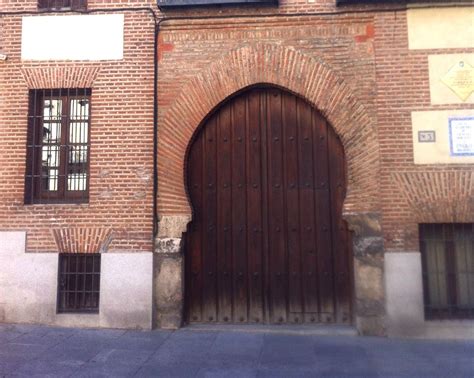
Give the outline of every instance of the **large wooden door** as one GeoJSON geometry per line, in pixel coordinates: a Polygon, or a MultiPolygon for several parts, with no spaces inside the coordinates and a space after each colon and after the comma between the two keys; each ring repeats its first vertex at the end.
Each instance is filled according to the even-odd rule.
{"type": "Polygon", "coordinates": [[[255,88],[246,91],[229,100],[210,116],[192,143],[187,160],[187,186],[193,208],[193,220],[186,235],[186,274],[185,278],[186,314],[188,322],[276,323],[351,322],[351,282],[350,235],[341,214],[345,192],[345,168],[343,147],[338,137],[324,118],[305,101],[287,92],[274,88],[255,88]]]}

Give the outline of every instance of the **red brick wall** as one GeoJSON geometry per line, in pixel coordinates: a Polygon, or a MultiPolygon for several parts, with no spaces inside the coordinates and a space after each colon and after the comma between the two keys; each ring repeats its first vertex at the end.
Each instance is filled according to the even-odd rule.
{"type": "Polygon", "coordinates": [[[472,165],[453,164],[439,165],[414,165],[413,158],[411,111],[464,109],[474,107],[467,104],[431,105],[428,66],[428,55],[439,54],[472,53],[474,49],[463,49],[457,48],[433,50],[408,50],[406,12],[388,12],[375,15],[375,35],[377,98],[377,113],[381,160],[381,186],[384,236],[386,250],[419,251],[418,232],[418,223],[457,222],[474,222],[473,186],[470,182],[473,169],[472,165]]]}
{"type": "Polygon", "coordinates": [[[350,208],[368,211],[376,211],[378,199],[366,197],[372,192],[377,197],[378,155],[375,128],[375,61],[373,45],[373,17],[369,14],[327,17],[279,18],[262,19],[208,20],[183,23],[174,22],[164,26],[160,39],[161,55],[160,60],[159,97],[160,118],[159,123],[159,210],[163,215],[190,214],[187,200],[182,188],[184,163],[183,156],[193,132],[207,113],[227,96],[247,85],[262,82],[284,86],[303,96],[321,110],[328,118],[346,143],[346,150],[354,159],[349,162],[349,197],[353,194],[358,198],[358,203],[350,203],[350,208]],[[267,50],[272,63],[260,62],[246,63],[247,55],[262,54],[263,61],[267,50]],[[330,71],[332,76],[326,76],[324,82],[311,92],[310,77],[317,83],[318,75],[325,76],[324,70],[330,71]],[[367,119],[357,124],[353,121],[361,109],[367,119]],[[352,101],[360,104],[349,110],[347,102],[352,101]],[[332,93],[335,85],[341,85],[341,93],[332,93]],[[359,140],[365,149],[361,152],[355,147],[359,140]],[[333,97],[339,94],[340,98],[332,105],[333,97]],[[246,46],[251,46],[251,51],[247,52],[241,49],[246,46]],[[249,65],[260,65],[252,70],[249,65]],[[320,72],[315,66],[325,67],[320,72]],[[231,65],[233,72],[226,72],[231,65]],[[223,96],[214,98],[217,92],[223,96]],[[318,71],[313,78],[313,70],[318,71]],[[332,77],[338,77],[334,83],[332,77]]]}
{"type": "MultiPolygon", "coordinates": [[[[179,188],[184,165],[180,158],[183,148],[189,141],[190,133],[180,129],[173,133],[170,126],[185,116],[180,125],[192,124],[195,129],[202,118],[200,107],[196,106],[189,113],[181,109],[193,107],[189,104],[175,103],[184,100],[186,91],[195,90],[189,83],[209,67],[243,46],[259,43],[282,46],[302,53],[329,66],[341,77],[364,108],[375,126],[372,133],[377,136],[380,155],[380,172],[372,177],[380,187],[378,194],[379,211],[383,213],[383,228],[386,250],[418,250],[418,222],[473,222],[474,217],[472,165],[415,165],[413,159],[411,111],[459,109],[467,105],[430,105],[428,69],[428,54],[438,54],[472,52],[472,49],[426,50],[408,50],[406,11],[389,11],[388,6],[378,6],[379,11],[345,15],[307,16],[251,19],[246,18],[215,20],[169,22],[164,24],[160,38],[161,47],[159,93],[161,135],[159,156],[160,188],[159,209],[162,214],[189,214],[187,200],[179,188]],[[176,151],[176,155],[163,153],[169,150],[176,151]],[[181,113],[177,117],[167,111],[181,113]]],[[[346,7],[335,8],[333,1],[314,4],[294,1],[283,3],[277,13],[345,11],[346,7]]],[[[208,93],[193,93],[197,102],[213,93],[211,84],[208,93]]],[[[283,62],[274,70],[283,74],[290,64],[283,62]]],[[[359,152],[372,147],[362,140],[358,144],[359,152]]],[[[215,82],[224,76],[221,71],[214,74],[215,82]]],[[[171,13],[182,15],[196,15],[191,11],[171,13]]],[[[214,87],[218,92],[226,84],[216,83],[214,87]]],[[[349,183],[357,181],[362,177],[349,177],[349,183]]],[[[361,160],[358,166],[369,164],[373,162],[361,160]]],[[[233,9],[224,9],[222,13],[233,13],[233,9]]],[[[360,159],[356,153],[347,159],[360,159]]],[[[260,10],[256,12],[269,13],[270,9],[260,10]]],[[[241,15],[249,10],[239,9],[241,15]]]]}
{"type": "MultiPolygon", "coordinates": [[[[153,155],[153,50],[154,24],[150,13],[143,12],[125,12],[124,60],[89,62],[46,61],[42,62],[20,61],[22,16],[0,16],[1,30],[0,51],[8,55],[8,60],[0,63],[0,160],[2,164],[0,179],[0,230],[27,230],[27,251],[59,251],[51,230],[56,229],[68,229],[86,238],[103,229],[111,229],[113,236],[108,250],[135,251],[152,251],[153,155]],[[66,73],[75,79],[68,85],[92,87],[92,95],[90,173],[90,200],[88,204],[23,205],[28,103],[28,89],[33,88],[65,86],[59,79],[66,73]]],[[[1,2],[0,11],[29,10],[36,11],[36,1],[7,1],[1,2]]],[[[89,9],[108,7],[143,5],[147,2],[117,2],[89,0],[89,9]]]]}
{"type": "MultiPolygon", "coordinates": [[[[49,228],[74,227],[111,227],[116,230],[111,249],[151,250],[152,216],[152,158],[153,26],[149,13],[126,13],[125,61],[116,62],[64,62],[32,63],[20,61],[21,16],[0,17],[0,49],[9,55],[9,60],[0,64],[0,156],[3,166],[0,178],[0,229],[28,229],[28,249],[32,251],[57,250],[49,228]],[[93,119],[91,137],[91,199],[88,205],[23,206],[23,192],[28,81],[24,78],[33,72],[53,66],[68,69],[78,66],[99,71],[93,82],[93,119]]],[[[379,12],[334,15],[286,17],[285,14],[296,13],[345,11],[347,7],[336,8],[334,1],[281,0],[279,7],[219,7],[166,11],[159,16],[192,16],[246,14],[279,14],[283,17],[253,19],[243,17],[218,20],[174,21],[163,23],[159,41],[159,132],[161,136],[159,156],[159,215],[189,214],[189,207],[182,189],[183,168],[182,153],[189,141],[189,133],[166,129],[170,111],[193,105],[178,103],[192,80],[207,70],[211,64],[221,61],[233,51],[252,44],[276,45],[302,54],[328,67],[340,77],[352,96],[362,107],[378,143],[367,143],[366,137],[345,140],[346,146],[356,144],[350,159],[358,159],[360,167],[374,163],[359,156],[368,148],[380,157],[380,166],[370,178],[379,188],[371,211],[380,210],[383,214],[383,228],[387,250],[418,250],[417,222],[473,221],[472,204],[453,212],[439,210],[456,206],[456,193],[446,196],[446,182],[452,180],[468,194],[473,193],[468,184],[473,165],[413,165],[410,111],[462,108],[460,105],[430,105],[427,55],[447,53],[447,50],[408,50],[406,12],[383,11],[391,6],[378,6],[379,12]],[[426,183],[434,189],[425,195],[426,183]]],[[[154,6],[154,1],[89,1],[89,8],[141,6],[154,6]]],[[[3,0],[2,10],[35,10],[35,1],[3,0]]],[[[197,127],[203,118],[193,119],[191,110],[190,118],[183,121],[197,127]]],[[[283,61],[275,70],[275,74],[288,68],[283,61]]],[[[449,53],[467,52],[467,49],[449,49],[449,53]]],[[[355,184],[366,176],[349,177],[355,184]]],[[[307,72],[299,72],[303,81],[307,72]]]]}

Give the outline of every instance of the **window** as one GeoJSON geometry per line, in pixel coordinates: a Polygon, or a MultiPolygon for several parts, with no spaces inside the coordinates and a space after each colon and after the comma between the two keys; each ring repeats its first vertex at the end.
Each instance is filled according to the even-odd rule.
{"type": "Polygon", "coordinates": [[[59,253],[59,260],[58,293],[57,310],[58,313],[66,313],[70,312],[81,313],[99,313],[100,276],[101,262],[101,255],[97,253],[89,253],[85,254],[77,253],[59,253]]]}
{"type": "Polygon", "coordinates": [[[474,224],[421,224],[419,228],[420,232],[420,246],[422,258],[425,311],[425,318],[430,319],[457,318],[474,318],[474,224]]]}
{"type": "Polygon", "coordinates": [[[65,89],[63,90],[30,90],[27,144],[27,157],[25,187],[25,203],[53,203],[88,202],[89,176],[89,153],[90,89],[65,89]]]}
{"type": "Polygon", "coordinates": [[[278,0],[158,0],[158,8],[173,8],[184,7],[209,6],[232,5],[252,5],[256,6],[261,5],[278,5],[278,0]]]}
{"type": "Polygon", "coordinates": [[[38,10],[62,10],[66,9],[75,10],[83,10],[87,9],[87,0],[38,0],[38,10]]]}

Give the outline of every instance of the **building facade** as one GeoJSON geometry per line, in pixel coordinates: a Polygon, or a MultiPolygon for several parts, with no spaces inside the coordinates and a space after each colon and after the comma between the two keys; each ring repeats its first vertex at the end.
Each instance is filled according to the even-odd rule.
{"type": "Polygon", "coordinates": [[[175,328],[187,323],[320,323],[353,325],[362,335],[473,336],[474,296],[474,126],[472,6],[465,4],[357,4],[350,2],[285,0],[278,3],[228,4],[189,4],[172,1],[89,2],[3,2],[0,11],[0,53],[7,59],[0,62],[0,110],[2,157],[0,224],[2,243],[0,278],[0,321],[133,328],[175,328]]]}

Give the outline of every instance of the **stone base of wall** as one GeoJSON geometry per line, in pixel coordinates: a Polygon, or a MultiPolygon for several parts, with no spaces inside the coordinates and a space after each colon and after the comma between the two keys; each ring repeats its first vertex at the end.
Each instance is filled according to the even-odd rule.
{"type": "Polygon", "coordinates": [[[424,321],[424,312],[421,257],[420,252],[393,252],[385,254],[385,277],[388,336],[393,337],[431,338],[438,339],[474,339],[474,321],[469,320],[461,321],[452,321],[448,320],[438,321],[424,321]]]}
{"type": "Polygon", "coordinates": [[[361,335],[380,336],[386,335],[385,314],[385,293],[383,280],[384,272],[384,243],[379,213],[351,213],[344,216],[350,228],[353,232],[354,280],[355,310],[355,324],[358,330],[361,335]]]}
{"type": "Polygon", "coordinates": [[[387,295],[387,302],[388,336],[415,336],[421,332],[424,325],[423,299],[421,258],[419,252],[397,252],[397,253],[385,253],[385,283],[387,295]]]}
{"type": "Polygon", "coordinates": [[[181,327],[183,321],[184,301],[184,271],[182,249],[182,238],[163,238],[156,241],[153,267],[154,271],[154,326],[165,329],[176,329],[181,327]]]}
{"type": "Polygon", "coordinates": [[[25,253],[26,232],[0,232],[0,322],[21,323],[30,323],[74,327],[94,327],[117,328],[151,329],[152,323],[152,253],[103,253],[101,259],[101,285],[99,314],[56,314],[58,262],[58,253],[25,253]]]}
{"type": "MultiPolygon", "coordinates": [[[[386,335],[385,322],[385,297],[383,281],[383,238],[380,225],[380,215],[376,213],[359,213],[345,216],[354,234],[353,242],[355,286],[355,324],[359,333],[365,335],[382,336],[386,335]]],[[[162,328],[174,329],[182,326],[184,307],[184,266],[183,235],[190,218],[185,216],[178,215],[164,217],[160,222],[160,229],[155,243],[154,266],[154,326],[162,328]]]]}

